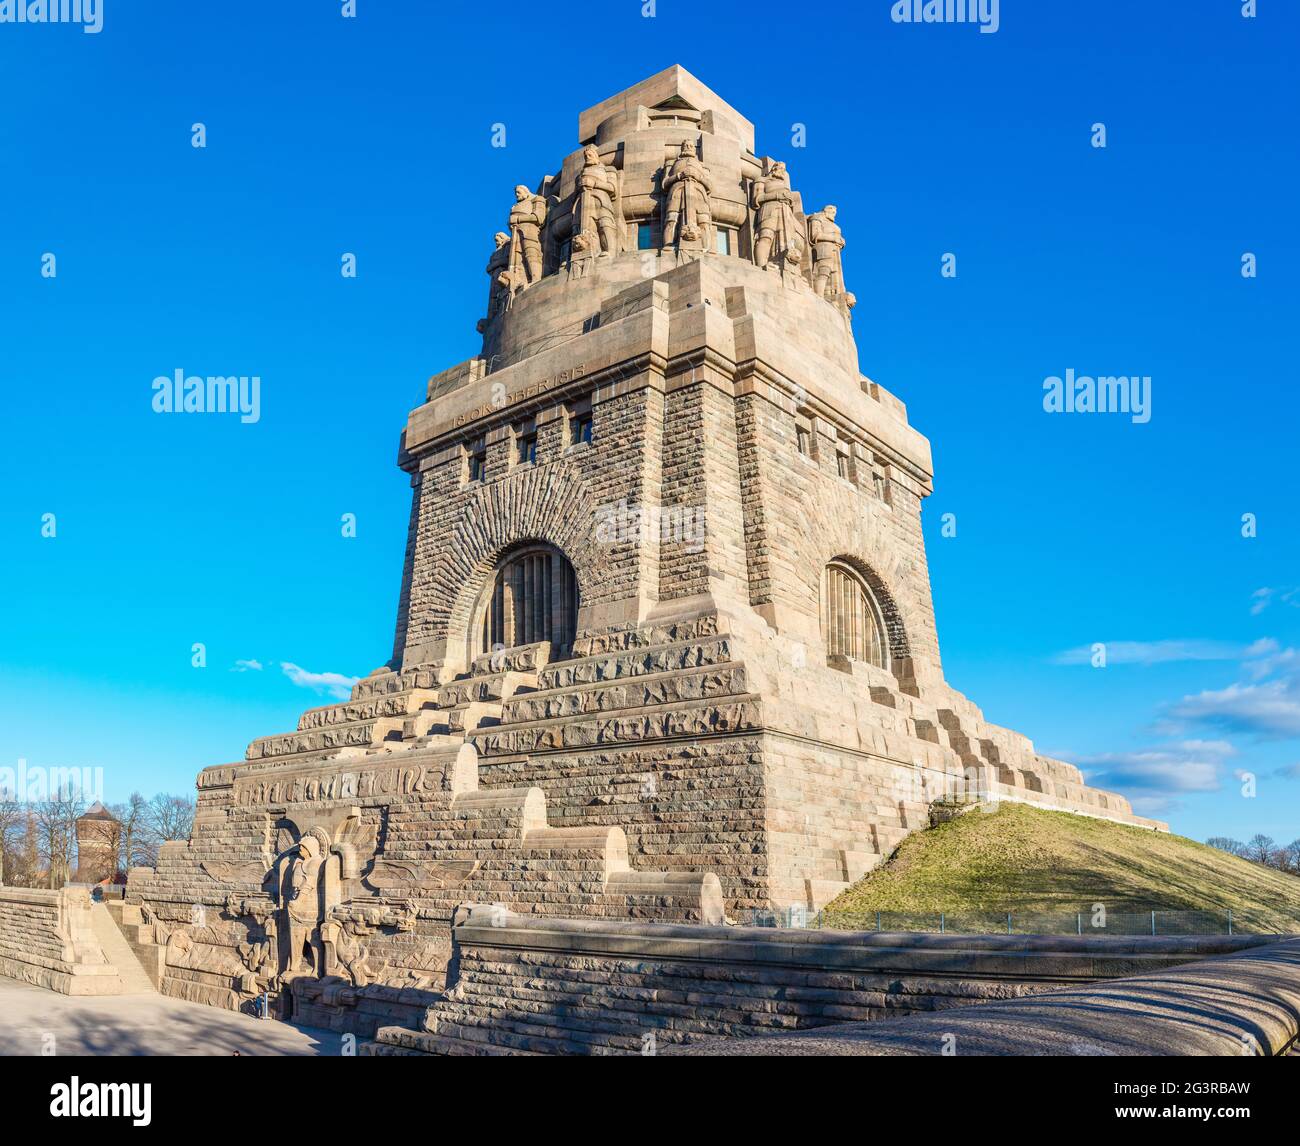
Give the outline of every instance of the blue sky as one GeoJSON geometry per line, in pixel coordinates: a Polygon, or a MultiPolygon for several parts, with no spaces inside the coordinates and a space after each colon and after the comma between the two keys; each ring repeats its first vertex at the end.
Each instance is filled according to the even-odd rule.
{"type": "Polygon", "coordinates": [[[576,144],[577,111],[676,61],[755,120],[760,151],[785,159],[806,203],[839,205],[863,371],[900,396],[934,448],[937,488],[924,517],[946,672],[986,713],[1129,794],[1188,836],[1300,833],[1300,552],[1296,511],[1297,119],[1293,58],[1300,16],[1278,0],[1246,20],[1236,0],[1176,4],[1002,2],[996,35],[965,26],[892,24],[886,0],[795,9],[783,4],[660,0],[653,18],[630,0],[566,4],[568,30],[527,10],[359,0],[351,20],[334,0],[289,5],[104,0],[104,30],[0,23],[0,380],[5,406],[0,512],[0,765],[102,767],[106,795],[189,789],[200,766],[238,759],[250,738],[292,728],[301,709],[330,700],[330,675],[360,676],[389,658],[410,497],[395,464],[398,435],[429,374],[476,353],[488,254],[517,182],[533,184],[576,144]],[[261,420],[155,415],[151,381],[174,371],[261,377],[261,420]],[[1152,377],[1152,419],[1043,412],[1043,380],[1066,371],[1152,377]],[[1106,668],[1071,662],[1097,641],[1109,646],[1106,668]],[[1241,277],[1242,253],[1258,255],[1258,278],[1241,277]],[[342,253],[357,254],[357,278],[339,275],[342,253]],[[1256,775],[1256,797],[1243,797],[1239,771],[1256,775]],[[944,253],[957,255],[957,278],[940,276],[944,253]],[[206,124],[207,148],[191,147],[193,123],[206,124]],[[490,146],[493,124],[506,124],[507,147],[490,146]],[[1242,537],[1242,514],[1256,514],[1258,536],[1242,537]],[[944,513],[956,514],[956,537],[939,535],[944,513]],[[191,666],[194,643],[206,645],[206,668],[191,666]]]}

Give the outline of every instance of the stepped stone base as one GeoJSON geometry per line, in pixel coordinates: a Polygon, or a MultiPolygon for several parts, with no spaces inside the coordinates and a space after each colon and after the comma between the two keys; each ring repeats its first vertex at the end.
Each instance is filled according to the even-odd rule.
{"type": "Polygon", "coordinates": [[[254,740],[244,762],[204,770],[192,838],[163,846],[157,868],[132,870],[120,920],[134,953],[159,991],[176,997],[246,1011],[265,1004],[312,1025],[369,1035],[383,1025],[418,1027],[445,987],[457,907],[475,901],[534,916],[719,923],[749,908],[819,907],[885,859],[909,832],[928,825],[936,803],[1009,799],[1158,827],[1131,814],[1122,798],[1086,787],[1074,767],[1036,755],[1026,739],[986,723],[971,704],[947,688],[903,682],[882,670],[807,665],[797,677],[783,670],[784,643],[755,618],[717,614],[578,638],[562,660],[544,643],[505,651],[442,683],[439,669],[382,670],[358,682],[349,701],[308,711],[294,733],[254,740]]]}

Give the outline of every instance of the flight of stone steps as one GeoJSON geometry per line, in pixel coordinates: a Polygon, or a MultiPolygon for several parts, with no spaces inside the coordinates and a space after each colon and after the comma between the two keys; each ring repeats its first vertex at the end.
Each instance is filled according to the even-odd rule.
{"type": "Polygon", "coordinates": [[[425,748],[453,747],[478,728],[500,723],[504,704],[517,694],[536,689],[539,675],[535,669],[513,667],[546,659],[546,647],[527,646],[500,658],[480,657],[472,664],[470,672],[441,685],[430,670],[391,672],[383,670],[356,683],[350,700],[305,711],[295,732],[260,738],[251,743],[245,757],[251,761],[311,754],[339,757],[355,757],[425,748]]]}
{"type": "Polygon", "coordinates": [[[895,758],[919,761],[953,777],[956,790],[965,790],[970,800],[1020,800],[1079,813],[1154,826],[1155,822],[1133,815],[1125,798],[1087,786],[1080,771],[1073,765],[1038,754],[1025,736],[987,722],[979,709],[965,697],[951,689],[927,690],[923,697],[897,687],[892,677],[876,670],[867,690],[877,711],[872,720],[880,723],[884,745],[895,758]]]}
{"type": "MultiPolygon", "coordinates": [[[[548,664],[549,649],[544,643],[477,658],[468,673],[441,685],[430,670],[382,671],[356,683],[349,701],[307,710],[295,732],[256,739],[245,754],[252,761],[307,754],[346,757],[453,746],[471,736],[482,753],[521,752],[566,746],[566,727],[594,716],[655,709],[659,706],[702,707],[727,699],[748,698],[744,664],[734,661],[731,636],[665,632],[648,629],[580,642],[572,658],[548,664]]],[[[954,692],[934,703],[902,691],[886,673],[859,688],[874,703],[870,729],[880,753],[904,760],[916,756],[917,741],[950,751],[967,775],[977,774],[982,783],[1073,800],[1082,798],[1083,780],[1074,767],[1036,755],[1025,737],[986,723],[976,707],[954,692]]],[[[854,721],[851,707],[844,715],[845,728],[854,721]]]]}
{"type": "MultiPolygon", "coordinates": [[[[1036,755],[1028,739],[988,723],[971,701],[946,687],[923,690],[882,670],[856,668],[844,674],[817,669],[816,696],[784,704],[751,690],[741,644],[753,655],[766,656],[712,617],[578,638],[569,656],[552,662],[546,642],[477,657],[466,673],[444,683],[429,669],[377,672],[355,684],[350,699],[304,712],[296,732],[254,740],[246,755],[251,762],[292,763],[301,758],[369,761],[395,753],[455,753],[467,745],[486,767],[487,788],[461,786],[448,824],[428,824],[429,808],[393,809],[388,854],[401,855],[401,824],[409,816],[412,832],[422,832],[410,862],[433,842],[450,863],[467,863],[473,847],[488,857],[465,881],[450,880],[441,898],[447,911],[466,899],[512,902],[525,881],[537,911],[592,910],[644,903],[647,911],[674,901],[673,879],[680,878],[691,895],[699,891],[698,875],[632,873],[615,805],[603,815],[585,793],[594,781],[586,774],[576,790],[564,775],[564,756],[549,762],[546,753],[645,746],[662,737],[703,736],[773,727],[918,767],[918,791],[900,796],[897,774],[887,768],[854,781],[861,839],[851,848],[808,847],[809,868],[823,874],[808,891],[810,902],[824,902],[883,862],[910,832],[929,825],[929,806],[964,789],[977,799],[1023,799],[1073,811],[1128,818],[1127,803],[1087,788],[1075,767],[1036,755]],[[542,788],[562,801],[567,828],[548,825],[542,788]],[[497,818],[464,834],[466,823],[483,809],[497,818]],[[512,846],[503,852],[499,843],[503,817],[512,846]]],[[[745,822],[723,823],[725,804],[703,792],[693,797],[714,834],[734,831],[743,860],[745,822]]],[[[669,867],[717,868],[717,846],[696,858],[678,829],[669,867]]],[[[638,847],[653,849],[654,815],[640,831],[638,847]]],[[[653,811],[653,797],[634,800],[653,811]]]]}
{"type": "MultiPolygon", "coordinates": [[[[388,807],[383,848],[369,886],[409,900],[428,918],[448,917],[464,901],[509,903],[521,911],[722,921],[723,903],[719,878],[710,872],[636,870],[629,861],[627,837],[621,827],[610,825],[554,826],[548,821],[546,795],[532,783],[481,787],[474,735],[501,724],[506,706],[536,691],[550,650],[545,642],[475,659],[468,673],[442,685],[429,671],[377,672],[355,684],[350,700],[305,712],[296,732],[255,740],[246,753],[250,762],[289,764],[355,759],[359,770],[378,764],[390,753],[411,753],[423,772],[443,770],[440,782],[388,807]]],[[[198,817],[190,843],[166,847],[158,868],[133,875],[132,888],[149,902],[182,901],[220,906],[229,893],[262,895],[261,876],[271,859],[255,812],[231,809],[220,817],[198,817]]]]}
{"type": "Polygon", "coordinates": [[[122,900],[113,900],[102,905],[129,949],[153,990],[160,990],[165,964],[165,946],[156,942],[153,924],[144,922],[140,905],[122,900]]]}
{"type": "Polygon", "coordinates": [[[108,906],[103,903],[94,903],[91,908],[91,921],[93,930],[106,959],[116,970],[121,983],[121,994],[155,993],[156,982],[143,966],[132,945],[118,925],[108,906]]]}

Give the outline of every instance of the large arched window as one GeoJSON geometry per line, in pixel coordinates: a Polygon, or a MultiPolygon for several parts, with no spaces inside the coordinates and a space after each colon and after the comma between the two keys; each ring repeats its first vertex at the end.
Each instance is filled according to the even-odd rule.
{"type": "Polygon", "coordinates": [[[888,669],[888,649],[881,612],[869,587],[861,575],[847,564],[833,560],[825,569],[822,591],[822,628],[828,654],[865,662],[888,669]]]}
{"type": "Polygon", "coordinates": [[[548,640],[553,644],[553,655],[566,655],[570,652],[576,632],[578,605],[577,581],[572,566],[562,554],[551,546],[534,545],[508,552],[500,561],[482,601],[477,622],[479,653],[548,640]]]}

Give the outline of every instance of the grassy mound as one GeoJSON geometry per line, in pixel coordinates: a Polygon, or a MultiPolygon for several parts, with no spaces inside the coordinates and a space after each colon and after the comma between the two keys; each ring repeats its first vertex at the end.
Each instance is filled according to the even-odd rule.
{"type": "Polygon", "coordinates": [[[912,834],[888,862],[842,893],[826,910],[831,913],[930,913],[971,914],[1088,913],[1099,902],[1111,912],[1227,911],[1266,930],[1300,931],[1300,879],[1233,856],[1187,838],[1014,803],[1004,803],[991,810],[977,808],[935,828],[912,834]]]}

